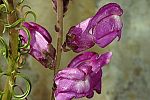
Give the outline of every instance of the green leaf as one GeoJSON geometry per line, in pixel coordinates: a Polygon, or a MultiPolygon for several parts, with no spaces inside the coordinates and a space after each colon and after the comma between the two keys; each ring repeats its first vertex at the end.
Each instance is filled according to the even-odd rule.
{"type": "Polygon", "coordinates": [[[2,73],[2,67],[1,69],[2,66],[0,64],[0,73],[2,73]]]}
{"type": "Polygon", "coordinates": [[[3,11],[4,8],[7,12],[7,8],[5,4],[1,4],[0,7],[0,11],[4,12],[3,11]]]}
{"type": "Polygon", "coordinates": [[[26,20],[23,18],[18,19],[16,22],[12,23],[14,24],[8,25],[6,23],[5,27],[8,28],[14,28],[19,24],[24,21],[26,20]]]}
{"type": "Polygon", "coordinates": [[[29,14],[32,14],[34,18],[34,22],[36,22],[36,14],[32,11],[27,11],[24,15],[25,20],[26,18],[29,14]]]}
{"type": "Polygon", "coordinates": [[[0,92],[0,100],[1,100],[4,93],[1,91],[0,92]]]}
{"type": "Polygon", "coordinates": [[[23,94],[19,95],[16,95],[14,89],[17,85],[14,85],[13,88],[13,97],[16,99],[20,99],[20,100],[24,99],[30,94],[31,90],[31,82],[30,81],[25,75],[18,73],[16,76],[16,78],[19,77],[25,80],[26,84],[26,90],[23,94]]]}
{"type": "Polygon", "coordinates": [[[4,46],[5,50],[5,54],[4,54],[7,59],[8,55],[8,47],[4,39],[0,36],[0,43],[4,46]]]}
{"type": "Polygon", "coordinates": [[[30,9],[32,8],[28,5],[24,5],[21,7],[21,11],[22,13],[24,8],[29,8],[30,9]]]}
{"type": "Polygon", "coordinates": [[[2,0],[5,6],[6,10],[6,12],[9,12],[9,5],[7,0],[2,0]]]}
{"type": "Polygon", "coordinates": [[[23,0],[19,0],[21,1],[17,3],[17,6],[19,6],[25,1],[23,0]]]}
{"type": "Polygon", "coordinates": [[[26,44],[18,48],[23,49],[30,47],[30,39],[31,41],[30,31],[25,27],[21,27],[25,32],[27,34],[28,38],[28,40],[26,44]]]}

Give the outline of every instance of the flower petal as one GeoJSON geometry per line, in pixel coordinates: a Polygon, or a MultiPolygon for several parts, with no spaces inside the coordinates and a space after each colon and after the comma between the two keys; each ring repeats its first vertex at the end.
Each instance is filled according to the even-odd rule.
{"type": "Polygon", "coordinates": [[[92,58],[90,63],[88,64],[92,66],[92,71],[96,73],[104,66],[108,64],[110,61],[112,56],[112,52],[106,52],[106,53],[96,56],[95,55],[95,59],[94,57],[92,58]]]}
{"type": "Polygon", "coordinates": [[[121,30],[123,25],[121,20],[119,16],[115,15],[111,15],[113,16],[110,16],[102,20],[97,24],[93,30],[93,34],[95,38],[94,39],[97,44],[101,47],[105,47],[109,44],[118,36],[119,37],[118,41],[121,37],[121,30]]]}
{"type": "Polygon", "coordinates": [[[98,53],[92,52],[87,52],[80,54],[77,56],[72,60],[71,61],[68,66],[70,68],[81,68],[81,66],[86,66],[87,67],[92,66],[92,70],[93,72],[98,71],[99,71],[100,68],[109,63],[110,60],[112,56],[112,52],[108,52],[101,55],[96,54],[98,53]]]}
{"type": "Polygon", "coordinates": [[[76,93],[65,92],[67,93],[60,93],[57,95],[55,95],[55,99],[58,100],[72,100],[74,98],[75,94],[76,93]]]}
{"type": "Polygon", "coordinates": [[[86,28],[88,25],[91,18],[88,18],[88,19],[73,27],[72,26],[66,36],[66,41],[65,41],[68,47],[69,47],[75,52],[79,52],[84,51],[84,50],[92,47],[93,46],[94,46],[93,36],[85,32],[86,28]]]}
{"type": "Polygon", "coordinates": [[[73,68],[69,68],[65,69],[61,71],[60,70],[55,78],[55,80],[62,78],[68,77],[66,78],[68,79],[79,80],[77,79],[83,80],[85,76],[85,73],[82,71],[76,68],[72,69],[73,68]]]}
{"type": "Polygon", "coordinates": [[[97,55],[97,53],[93,52],[85,52],[81,54],[80,54],[73,59],[71,61],[68,66],[69,67],[77,67],[80,63],[85,62],[89,60],[95,55],[97,55]]]}
{"type": "Polygon", "coordinates": [[[92,28],[94,26],[101,20],[112,15],[116,15],[121,16],[123,13],[123,11],[120,6],[116,3],[109,3],[100,8],[93,18],[91,19],[90,24],[88,27],[88,29],[92,28]]]}

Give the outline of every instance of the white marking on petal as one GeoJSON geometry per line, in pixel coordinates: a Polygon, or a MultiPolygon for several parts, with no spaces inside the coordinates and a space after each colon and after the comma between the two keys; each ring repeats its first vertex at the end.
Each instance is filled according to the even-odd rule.
{"type": "Polygon", "coordinates": [[[113,15],[113,17],[116,21],[120,21],[120,16],[117,15],[113,15]]]}
{"type": "Polygon", "coordinates": [[[45,39],[40,33],[36,31],[35,35],[36,41],[36,42],[39,46],[40,48],[38,49],[42,48],[40,49],[47,50],[48,49],[47,44],[48,46],[48,43],[45,39]],[[42,44],[42,45],[41,46],[41,44],[42,44]]]}
{"type": "Polygon", "coordinates": [[[77,27],[81,28],[83,32],[84,30],[85,32],[85,28],[86,29],[88,25],[90,20],[92,19],[90,18],[87,19],[76,26],[77,27]]]}
{"type": "Polygon", "coordinates": [[[110,51],[107,58],[109,59],[106,59],[106,64],[108,64],[109,63],[111,59],[110,59],[112,55],[112,51],[111,53],[110,51]]]}
{"type": "Polygon", "coordinates": [[[92,27],[89,31],[90,32],[88,33],[92,35],[93,33],[92,27]]]}
{"type": "Polygon", "coordinates": [[[84,91],[84,93],[89,91],[90,87],[89,78],[87,77],[84,81],[80,80],[82,81],[78,81],[75,87],[77,91],[75,92],[79,93],[83,93],[84,91]]]}

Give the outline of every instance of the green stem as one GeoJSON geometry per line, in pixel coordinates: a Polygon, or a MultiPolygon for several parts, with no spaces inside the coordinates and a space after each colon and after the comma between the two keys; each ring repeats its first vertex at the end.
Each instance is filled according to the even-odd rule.
{"type": "MultiPolygon", "coordinates": [[[[0,21],[0,36],[4,35],[2,34],[3,30],[3,25],[0,21]]],[[[2,90],[1,83],[1,78],[0,81],[0,92],[2,90]]],[[[0,19],[3,19],[2,14],[0,14],[0,19]]],[[[0,73],[2,71],[1,67],[1,63],[0,66],[0,73]]]]}
{"type": "MultiPolygon", "coordinates": [[[[57,31],[57,48],[56,63],[56,67],[54,69],[54,77],[56,74],[59,70],[61,60],[62,50],[63,35],[63,13],[64,15],[63,10],[63,0],[57,0],[57,25],[56,23],[57,31]]],[[[55,100],[54,97],[54,92],[56,87],[54,82],[52,90],[51,100],[55,100]]]]}
{"type": "MultiPolygon", "coordinates": [[[[15,81],[15,77],[14,77],[16,73],[16,65],[17,65],[16,61],[18,54],[18,32],[19,31],[15,30],[15,28],[13,28],[9,30],[9,51],[8,66],[8,70],[7,70],[10,75],[9,77],[8,75],[5,83],[4,94],[2,98],[2,100],[11,100],[12,98],[12,86],[14,85],[15,81]]],[[[9,13],[7,16],[7,20],[9,24],[10,24],[14,23],[17,19],[17,17],[16,12],[13,12],[13,13],[9,13]]],[[[9,11],[12,12],[14,10],[13,0],[6,0],[8,1],[9,11]]]]}

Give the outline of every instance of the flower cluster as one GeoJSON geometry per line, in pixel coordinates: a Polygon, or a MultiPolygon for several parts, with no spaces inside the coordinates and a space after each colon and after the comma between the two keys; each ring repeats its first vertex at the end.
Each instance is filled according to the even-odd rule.
{"type": "MultiPolygon", "coordinates": [[[[56,86],[55,95],[55,99],[58,100],[70,100],[73,98],[78,98],[85,97],[89,98],[93,97],[94,93],[94,89],[99,95],[101,92],[101,88],[102,68],[103,66],[109,63],[112,55],[111,51],[103,54],[98,54],[94,52],[85,52],[81,54],[80,54],[73,59],[69,64],[67,68],[65,68],[57,73],[54,79],[56,86]]],[[[84,51],[92,47],[96,44],[100,47],[104,48],[105,47],[111,43],[117,36],[119,41],[121,37],[121,33],[123,24],[121,20],[121,16],[123,13],[123,11],[119,5],[115,3],[109,3],[100,8],[96,14],[75,26],[71,27],[66,36],[66,39],[64,43],[68,47],[75,52],[79,52],[84,51]]],[[[37,60],[47,68],[48,67],[54,67],[55,65],[55,54],[56,50],[55,49],[51,43],[52,39],[48,31],[43,27],[33,22],[24,22],[23,25],[26,28],[30,31],[30,35],[31,37],[29,54],[30,54],[37,60]]],[[[27,43],[28,41],[28,36],[24,30],[20,30],[20,34],[22,41],[23,45],[27,43]]],[[[62,0],[66,2],[64,2],[64,12],[66,12],[68,3],[69,3],[69,0],[62,0]]],[[[53,1],[55,10],[57,9],[56,2],[57,4],[57,0],[51,0],[53,1]]]]}
{"type": "MultiPolygon", "coordinates": [[[[110,52],[99,55],[97,53],[93,52],[86,52],[81,54],[80,54],[76,57],[69,63],[68,67],[58,72],[58,73],[54,79],[57,87],[55,93],[56,100],[70,100],[73,98],[78,98],[85,97],[89,98],[93,97],[94,93],[94,89],[97,93],[101,93],[101,87],[102,67],[105,65],[109,63],[112,55],[112,53],[110,52]]],[[[115,3],[110,3],[106,5],[99,9],[95,16],[93,16],[89,18],[75,26],[71,27],[69,31],[66,36],[66,40],[64,44],[71,48],[74,52],[80,52],[92,47],[96,44],[103,48],[110,44],[117,36],[119,41],[121,37],[121,32],[123,24],[120,17],[123,13],[123,11],[119,5],[115,3]]]]}

